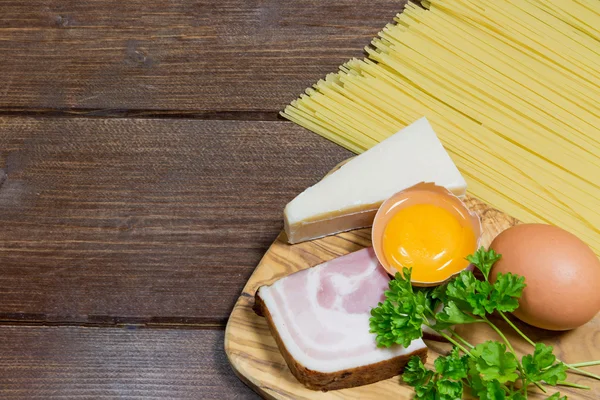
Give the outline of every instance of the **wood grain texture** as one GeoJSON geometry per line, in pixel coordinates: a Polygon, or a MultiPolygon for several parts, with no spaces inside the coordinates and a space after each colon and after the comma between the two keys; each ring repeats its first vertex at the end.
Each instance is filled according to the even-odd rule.
{"type": "MultiPolygon", "coordinates": [[[[366,386],[329,392],[315,392],[304,387],[291,374],[269,330],[265,319],[256,315],[252,309],[255,291],[261,286],[270,284],[296,271],[302,270],[370,245],[370,229],[364,229],[290,246],[285,242],[283,232],[267,252],[246,285],[233,310],[226,329],[225,350],[234,369],[240,378],[264,397],[270,399],[405,399],[412,398],[414,392],[397,377],[366,386]]],[[[574,331],[562,334],[541,331],[517,322],[534,340],[542,340],[555,346],[559,355],[567,362],[576,362],[600,358],[600,316],[590,323],[574,331]]],[[[498,233],[519,222],[473,198],[467,198],[467,205],[481,216],[483,227],[482,245],[487,246],[498,233]]],[[[589,391],[574,390],[561,388],[561,392],[568,395],[570,399],[597,399],[597,394],[600,390],[600,382],[572,374],[570,381],[592,386],[593,390],[589,391]]],[[[469,327],[460,327],[462,334],[474,343],[497,338],[492,330],[473,325],[469,327]]],[[[428,364],[432,369],[434,358],[450,349],[449,344],[427,341],[430,348],[428,364]]],[[[510,332],[509,337],[517,350],[531,352],[526,342],[510,332]]],[[[540,399],[545,398],[541,393],[532,392],[531,398],[540,399]]],[[[504,332],[509,332],[509,328],[500,322],[504,332]]],[[[600,366],[589,371],[600,372],[600,366]]]]}
{"type": "Polygon", "coordinates": [[[106,115],[124,110],[249,111],[277,111],[315,81],[351,57],[362,56],[362,49],[395,14],[402,10],[403,0],[340,0],[333,2],[313,0],[205,0],[201,1],[171,0],[92,1],[32,0],[25,2],[0,0],[0,77],[0,110],[37,109],[77,109],[78,113],[92,112],[106,115]]]}
{"type": "Polygon", "coordinates": [[[223,331],[211,330],[168,330],[56,327],[30,327],[0,326],[0,398],[5,399],[138,399],[257,399],[256,395],[235,377],[222,351],[223,331]]]}
{"type": "Polygon", "coordinates": [[[319,179],[331,167],[348,156],[348,152],[288,122],[252,122],[134,119],[0,118],[0,293],[0,320],[37,322],[99,324],[141,323],[146,324],[224,324],[240,290],[266,250],[282,228],[282,210],[287,201],[319,179]]]}

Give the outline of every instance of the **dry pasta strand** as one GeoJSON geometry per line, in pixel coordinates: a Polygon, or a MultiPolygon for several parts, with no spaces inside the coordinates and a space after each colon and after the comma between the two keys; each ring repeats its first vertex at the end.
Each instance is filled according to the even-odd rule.
{"type": "Polygon", "coordinates": [[[423,116],[429,119],[445,147],[467,180],[470,194],[523,221],[555,224],[579,236],[600,256],[600,78],[600,4],[595,0],[428,0],[419,5],[408,2],[404,11],[385,27],[366,49],[367,58],[349,60],[339,71],[316,83],[281,113],[286,118],[356,153],[361,153],[423,116]]]}

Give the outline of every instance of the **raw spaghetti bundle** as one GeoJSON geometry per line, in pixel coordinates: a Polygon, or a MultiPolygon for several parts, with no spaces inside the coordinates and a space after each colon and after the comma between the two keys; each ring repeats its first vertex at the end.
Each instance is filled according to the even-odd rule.
{"type": "Polygon", "coordinates": [[[366,150],[422,116],[428,118],[453,159],[467,180],[470,194],[523,221],[554,224],[570,231],[585,241],[600,255],[600,96],[600,3],[595,0],[433,0],[423,4],[424,8],[411,3],[379,35],[366,50],[369,56],[362,60],[354,59],[341,66],[338,73],[328,75],[285,109],[283,116],[357,153],[366,150]]]}

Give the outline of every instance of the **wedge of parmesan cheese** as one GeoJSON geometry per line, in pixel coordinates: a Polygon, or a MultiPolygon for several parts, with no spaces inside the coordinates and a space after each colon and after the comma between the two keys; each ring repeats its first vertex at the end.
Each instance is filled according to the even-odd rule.
{"type": "Polygon", "coordinates": [[[427,119],[421,118],[362,154],[352,159],[337,170],[300,194],[284,208],[284,224],[289,243],[297,243],[345,231],[371,226],[375,215],[380,205],[393,194],[422,182],[432,182],[445,187],[457,196],[464,196],[466,191],[466,182],[445,150],[427,119]]]}

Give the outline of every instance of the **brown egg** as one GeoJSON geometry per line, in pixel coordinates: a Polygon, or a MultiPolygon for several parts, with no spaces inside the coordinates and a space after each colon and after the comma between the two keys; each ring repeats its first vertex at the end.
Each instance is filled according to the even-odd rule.
{"type": "Polygon", "coordinates": [[[490,278],[494,279],[499,272],[505,273],[510,272],[524,276],[526,285],[518,309],[513,313],[516,317],[527,323],[537,327],[552,330],[566,330],[578,327],[591,320],[600,310],[600,261],[591,249],[582,241],[574,235],[558,227],[541,224],[525,224],[512,227],[503,232],[495,238],[490,247],[503,257],[494,265],[490,278]]]}

